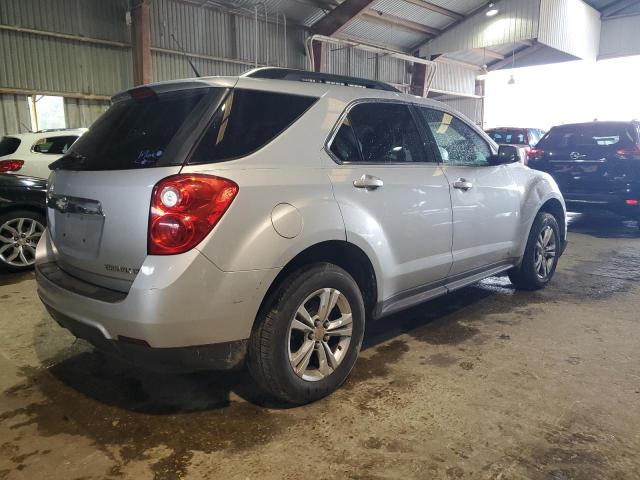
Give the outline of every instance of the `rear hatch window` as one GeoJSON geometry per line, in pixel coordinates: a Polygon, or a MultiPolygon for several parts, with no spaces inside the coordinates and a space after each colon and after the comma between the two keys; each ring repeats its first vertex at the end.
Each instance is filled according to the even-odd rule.
{"type": "Polygon", "coordinates": [[[144,86],[146,95],[118,101],[111,106],[78,141],[76,141],[63,157],[52,164],[51,169],[90,171],[121,170],[181,165],[184,158],[177,154],[181,147],[192,134],[202,117],[211,105],[219,102],[228,90],[220,88],[207,88],[189,89],[157,94],[144,86]]]}
{"type": "Polygon", "coordinates": [[[21,143],[20,139],[15,137],[3,136],[0,140],[0,157],[1,157],[15,153],[19,147],[21,143]]]}
{"type": "Polygon", "coordinates": [[[487,132],[492,139],[497,143],[502,144],[518,144],[520,145],[528,143],[527,135],[525,130],[512,129],[514,130],[495,130],[487,132]]]}
{"type": "Polygon", "coordinates": [[[630,125],[618,123],[601,123],[603,124],[581,125],[574,125],[554,127],[549,132],[541,141],[538,146],[539,148],[554,149],[576,149],[594,147],[604,147],[619,148],[635,145],[636,141],[634,129],[630,125]]]}

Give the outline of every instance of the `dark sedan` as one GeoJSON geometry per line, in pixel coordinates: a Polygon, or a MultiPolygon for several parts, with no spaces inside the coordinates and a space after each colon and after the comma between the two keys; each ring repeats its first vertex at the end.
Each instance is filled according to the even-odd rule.
{"type": "Polygon", "coordinates": [[[529,153],[528,165],[532,168],[548,172],[556,181],[565,199],[568,211],[589,212],[593,210],[609,210],[640,221],[640,122],[630,122],[598,122],[564,125],[553,127],[529,153]]]}
{"type": "Polygon", "coordinates": [[[0,267],[10,271],[20,271],[32,268],[35,260],[35,250],[39,239],[44,231],[46,222],[46,180],[37,178],[17,175],[0,174],[0,267]]]}

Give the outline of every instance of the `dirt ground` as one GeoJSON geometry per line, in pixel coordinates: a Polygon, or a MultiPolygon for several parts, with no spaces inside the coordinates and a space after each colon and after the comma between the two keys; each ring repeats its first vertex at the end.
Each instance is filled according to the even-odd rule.
{"type": "Polygon", "coordinates": [[[576,217],[570,225],[570,244],[552,284],[540,293],[515,292],[506,278],[492,278],[474,286],[368,326],[364,350],[348,383],[331,397],[300,409],[268,404],[256,394],[246,374],[157,375],[106,359],[59,327],[48,316],[36,296],[33,274],[0,275],[0,479],[260,479],[550,479],[636,479],[640,477],[640,238],[637,225],[624,221],[576,217]]]}

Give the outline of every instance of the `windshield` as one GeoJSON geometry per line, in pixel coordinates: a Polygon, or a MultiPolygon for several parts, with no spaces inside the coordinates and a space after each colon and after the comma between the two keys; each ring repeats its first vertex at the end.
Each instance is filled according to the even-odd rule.
{"type": "Polygon", "coordinates": [[[633,129],[630,125],[619,123],[600,123],[598,124],[573,125],[553,127],[545,137],[540,141],[539,146],[550,149],[557,148],[565,148],[590,147],[598,146],[602,147],[615,146],[616,148],[635,145],[635,137],[633,129]]]}
{"type": "Polygon", "coordinates": [[[527,138],[526,131],[521,129],[504,129],[499,130],[491,130],[487,131],[488,135],[498,144],[528,144],[528,140],[527,138]]]}
{"type": "Polygon", "coordinates": [[[144,97],[137,100],[129,99],[116,102],[97,120],[87,133],[78,139],[62,158],[51,165],[51,169],[78,170],[114,170],[147,168],[182,164],[183,158],[175,155],[176,150],[182,146],[182,140],[191,135],[209,106],[222,98],[227,89],[220,88],[200,88],[156,94],[149,89],[144,97]]]}
{"type": "Polygon", "coordinates": [[[0,157],[12,154],[16,152],[21,143],[21,140],[15,137],[4,136],[0,140],[0,157]]]}

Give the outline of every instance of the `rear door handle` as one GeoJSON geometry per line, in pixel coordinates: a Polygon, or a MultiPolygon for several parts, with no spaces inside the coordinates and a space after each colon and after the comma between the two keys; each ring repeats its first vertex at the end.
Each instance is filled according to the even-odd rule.
{"type": "Polygon", "coordinates": [[[461,190],[466,191],[472,188],[473,186],[472,182],[470,182],[463,178],[460,178],[454,182],[453,187],[461,190]]]}
{"type": "Polygon", "coordinates": [[[369,190],[373,190],[379,188],[383,186],[383,182],[380,178],[367,174],[363,174],[361,177],[353,181],[353,186],[357,188],[361,188],[369,190]]]}

